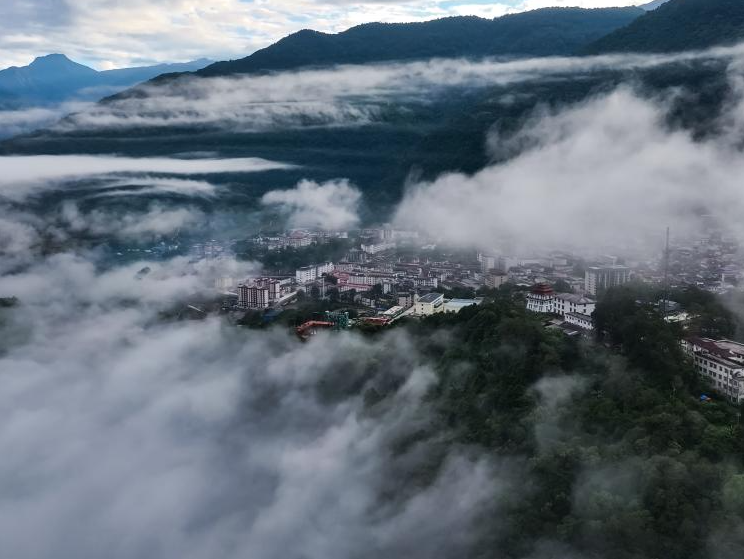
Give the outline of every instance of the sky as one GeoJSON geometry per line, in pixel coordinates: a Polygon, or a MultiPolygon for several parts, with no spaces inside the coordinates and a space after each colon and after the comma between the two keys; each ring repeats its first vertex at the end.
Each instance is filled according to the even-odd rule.
{"type": "Polygon", "coordinates": [[[36,56],[52,53],[63,53],[75,60],[101,70],[162,62],[180,62],[205,57],[217,60],[241,58],[293,32],[306,28],[329,32],[338,32],[355,25],[372,21],[398,22],[417,21],[456,15],[475,15],[491,17],[550,6],[578,6],[588,8],[635,5],[640,0],[498,0],[491,2],[480,0],[429,0],[354,2],[347,0],[159,0],[155,2],[148,0],[3,0],[0,4],[0,67],[28,65],[36,56]]]}

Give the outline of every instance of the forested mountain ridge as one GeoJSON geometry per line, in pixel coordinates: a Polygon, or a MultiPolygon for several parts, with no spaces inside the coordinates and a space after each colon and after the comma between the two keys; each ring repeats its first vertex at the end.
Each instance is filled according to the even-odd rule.
{"type": "Polygon", "coordinates": [[[582,50],[582,54],[600,54],[612,52],[671,52],[709,48],[713,46],[732,44],[744,39],[744,3],[740,0],[671,0],[638,18],[625,27],[614,31],[582,50]]]}
{"type": "Polygon", "coordinates": [[[328,34],[310,30],[304,30],[290,35],[270,46],[242,59],[215,63],[197,72],[200,76],[211,76],[276,71],[316,66],[422,59],[438,57],[533,56],[568,55],[612,31],[626,25],[644,13],[641,8],[622,8],[592,9],[570,8],[548,8],[504,16],[490,20],[473,16],[451,17],[419,23],[390,24],[372,23],[357,26],[338,34],[328,34]]]}

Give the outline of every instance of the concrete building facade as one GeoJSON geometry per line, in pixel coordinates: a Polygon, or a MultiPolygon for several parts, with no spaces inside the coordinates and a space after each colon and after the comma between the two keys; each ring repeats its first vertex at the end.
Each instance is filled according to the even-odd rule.
{"type": "Polygon", "coordinates": [[[414,305],[414,314],[421,316],[426,316],[442,312],[444,311],[444,295],[439,293],[430,293],[417,299],[414,305]]]}
{"type": "Polygon", "coordinates": [[[699,375],[705,378],[711,383],[711,387],[718,393],[725,396],[730,402],[737,403],[744,401],[744,344],[728,340],[715,340],[707,338],[689,337],[682,342],[683,347],[693,360],[696,369],[699,375]]]}
{"type": "Polygon", "coordinates": [[[596,266],[588,268],[585,272],[584,292],[595,297],[602,291],[614,287],[622,285],[630,280],[630,268],[618,265],[612,265],[610,266],[596,266]]]}

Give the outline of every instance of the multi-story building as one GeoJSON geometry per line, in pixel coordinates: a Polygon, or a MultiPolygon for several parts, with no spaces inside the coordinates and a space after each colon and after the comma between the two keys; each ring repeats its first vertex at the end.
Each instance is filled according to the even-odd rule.
{"type": "Polygon", "coordinates": [[[692,358],[697,372],[703,377],[709,380],[713,389],[735,403],[739,403],[744,400],[744,344],[728,340],[715,340],[707,338],[691,337],[682,341],[683,348],[692,358]]]}
{"type": "Polygon", "coordinates": [[[627,266],[614,265],[609,266],[597,266],[588,268],[585,272],[584,290],[588,295],[597,296],[601,291],[627,283],[630,278],[630,270],[627,266]]]}
{"type": "Polygon", "coordinates": [[[417,299],[414,304],[414,314],[421,316],[427,316],[442,312],[444,311],[444,295],[439,293],[430,293],[417,299]]]}
{"type": "Polygon", "coordinates": [[[409,308],[413,306],[415,298],[415,295],[411,293],[398,293],[398,305],[405,308],[409,308]]]}
{"type": "Polygon", "coordinates": [[[585,330],[593,330],[594,328],[592,317],[589,315],[571,312],[564,314],[564,319],[566,323],[574,325],[585,330]]]}
{"type": "Polygon", "coordinates": [[[550,285],[544,284],[536,284],[527,296],[527,309],[532,312],[548,314],[553,312],[554,305],[555,293],[550,285]]]}
{"type": "Polygon", "coordinates": [[[561,293],[555,293],[551,286],[544,283],[535,285],[527,296],[527,309],[533,312],[547,314],[556,314],[562,316],[565,321],[585,329],[593,329],[592,315],[596,308],[596,302],[582,295],[561,293]]]}
{"type": "Polygon", "coordinates": [[[508,282],[509,278],[507,274],[501,272],[496,270],[489,270],[486,274],[484,278],[484,282],[487,287],[494,288],[498,288],[508,282]]]}
{"type": "Polygon", "coordinates": [[[298,283],[303,285],[316,280],[324,274],[329,274],[333,272],[335,268],[333,263],[329,262],[307,266],[297,269],[295,278],[298,283]]]}
{"type": "Polygon", "coordinates": [[[261,309],[269,307],[270,300],[268,288],[260,287],[255,285],[249,286],[241,283],[238,287],[238,305],[242,308],[261,309]]]}
{"type": "Polygon", "coordinates": [[[373,255],[394,249],[397,245],[393,242],[379,242],[381,243],[363,244],[361,246],[361,250],[366,253],[373,255]]]}
{"type": "Polygon", "coordinates": [[[282,282],[279,280],[271,278],[262,278],[255,280],[254,285],[258,287],[267,289],[269,294],[269,300],[273,301],[281,298],[282,282]]]}
{"type": "Polygon", "coordinates": [[[569,313],[577,313],[582,315],[591,316],[594,312],[596,308],[596,301],[585,296],[576,294],[558,293],[554,295],[553,311],[551,312],[564,316],[569,313]]]}
{"type": "Polygon", "coordinates": [[[481,270],[482,273],[486,273],[490,270],[496,268],[499,258],[495,255],[484,253],[478,253],[477,259],[480,264],[481,270]]]}

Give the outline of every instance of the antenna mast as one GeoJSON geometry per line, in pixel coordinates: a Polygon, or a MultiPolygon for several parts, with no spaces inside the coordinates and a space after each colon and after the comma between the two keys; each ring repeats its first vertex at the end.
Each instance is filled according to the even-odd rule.
{"type": "Polygon", "coordinates": [[[669,272],[670,250],[670,228],[666,227],[666,243],[664,253],[664,264],[663,262],[664,269],[663,292],[662,310],[664,319],[667,315],[669,291],[669,281],[668,276],[669,272]]]}

